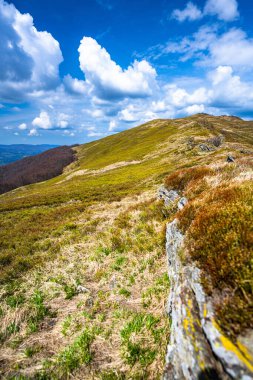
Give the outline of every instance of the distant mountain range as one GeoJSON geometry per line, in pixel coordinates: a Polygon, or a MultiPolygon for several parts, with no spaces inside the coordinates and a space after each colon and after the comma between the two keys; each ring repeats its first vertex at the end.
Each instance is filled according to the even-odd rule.
{"type": "Polygon", "coordinates": [[[0,165],[4,165],[22,159],[22,158],[36,155],[50,149],[57,147],[59,145],[54,145],[44,144],[40,145],[18,144],[15,144],[11,145],[0,145],[0,165]]]}

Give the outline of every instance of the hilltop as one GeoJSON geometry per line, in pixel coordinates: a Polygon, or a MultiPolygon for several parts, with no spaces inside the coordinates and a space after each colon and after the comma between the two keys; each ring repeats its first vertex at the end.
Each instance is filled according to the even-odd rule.
{"type": "Polygon", "coordinates": [[[227,116],[215,117],[203,113],[186,118],[171,120],[155,120],[135,128],[83,145],[71,147],[76,159],[64,168],[62,174],[48,180],[18,188],[0,196],[0,237],[1,325],[0,372],[7,378],[30,379],[64,379],[71,375],[76,379],[158,379],[164,371],[166,349],[170,334],[170,321],[165,312],[170,286],[165,250],[165,225],[176,218],[180,229],[186,238],[182,256],[182,263],[193,263],[201,269],[203,287],[214,302],[216,320],[225,336],[238,347],[239,339],[253,329],[251,314],[253,303],[252,288],[252,242],[253,208],[252,202],[253,150],[253,122],[227,116]],[[187,199],[189,203],[179,212],[174,201],[167,207],[156,195],[161,185],[187,199]],[[229,155],[233,162],[226,162],[229,155]]]}

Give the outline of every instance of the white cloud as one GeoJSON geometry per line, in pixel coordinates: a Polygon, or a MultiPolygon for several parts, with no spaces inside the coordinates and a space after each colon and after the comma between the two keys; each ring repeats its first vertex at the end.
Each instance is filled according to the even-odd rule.
{"type": "Polygon", "coordinates": [[[118,124],[117,124],[116,120],[111,120],[109,124],[109,128],[108,131],[111,132],[117,129],[118,124]]]}
{"type": "Polygon", "coordinates": [[[57,118],[57,126],[62,129],[66,129],[69,125],[69,121],[70,117],[69,115],[64,113],[60,113],[57,118]]]}
{"type": "Polygon", "coordinates": [[[64,120],[60,120],[57,125],[58,127],[64,129],[68,127],[69,123],[68,122],[64,120]]]}
{"type": "Polygon", "coordinates": [[[239,16],[237,0],[207,0],[203,11],[196,5],[190,1],[186,5],[186,6],[183,10],[175,9],[170,16],[180,22],[189,21],[193,21],[198,20],[206,16],[215,16],[219,19],[227,22],[234,21],[239,16]]]}
{"type": "Polygon", "coordinates": [[[67,136],[74,137],[75,135],[76,134],[72,131],[68,130],[64,130],[63,132],[63,136],[67,136]]]}
{"type": "Polygon", "coordinates": [[[33,24],[33,19],[31,15],[27,14],[22,14],[16,9],[14,5],[8,3],[3,0],[0,0],[0,31],[1,37],[0,54],[1,58],[0,63],[0,100],[8,102],[25,100],[34,90],[54,88],[59,84],[59,65],[63,60],[59,44],[50,33],[38,31],[33,24]]]}
{"type": "Polygon", "coordinates": [[[89,110],[87,111],[91,117],[96,118],[102,118],[104,117],[104,113],[103,110],[99,109],[95,109],[93,110],[89,110]]]}
{"type": "Polygon", "coordinates": [[[34,128],[30,130],[28,136],[38,136],[39,135],[36,129],[34,128]]]}
{"type": "Polygon", "coordinates": [[[179,42],[170,42],[162,49],[165,54],[175,53],[181,55],[180,61],[186,61],[193,58],[197,64],[204,66],[212,66],[216,67],[220,65],[228,65],[238,69],[248,69],[253,67],[253,39],[248,37],[246,33],[241,29],[237,28],[232,28],[221,35],[215,27],[205,26],[199,29],[192,37],[185,37],[179,42]]]}
{"type": "Polygon", "coordinates": [[[17,127],[21,130],[26,130],[27,128],[27,124],[26,123],[22,123],[17,127]]]}
{"type": "Polygon", "coordinates": [[[238,109],[249,109],[253,107],[253,87],[252,82],[250,83],[243,82],[239,76],[234,74],[232,67],[228,66],[220,66],[209,75],[212,83],[213,89],[212,103],[219,107],[225,106],[238,109]]]}
{"type": "Polygon", "coordinates": [[[188,115],[192,115],[198,113],[203,113],[205,110],[205,106],[202,104],[198,105],[200,104],[193,104],[193,105],[186,107],[186,109],[185,110],[188,115]]]}
{"type": "Polygon", "coordinates": [[[87,87],[85,81],[74,78],[70,75],[69,74],[65,76],[63,80],[65,87],[67,91],[73,94],[80,95],[84,95],[87,91],[87,87]]]}
{"type": "Polygon", "coordinates": [[[32,74],[32,81],[42,88],[53,87],[58,84],[59,66],[63,59],[59,44],[52,36],[51,34],[45,31],[43,32],[37,31],[33,24],[33,18],[28,14],[22,14],[16,10],[16,15],[13,27],[20,39],[20,46],[26,54],[32,58],[34,64],[32,74]]]}
{"type": "Polygon", "coordinates": [[[35,118],[32,122],[32,125],[41,129],[51,129],[52,125],[50,118],[47,112],[43,111],[42,111],[39,116],[35,118]]]}
{"type": "Polygon", "coordinates": [[[175,19],[180,22],[187,21],[185,20],[193,21],[201,19],[203,16],[201,11],[196,5],[191,2],[188,2],[186,6],[183,10],[177,9],[175,9],[172,13],[171,17],[175,19]]]}
{"type": "Polygon", "coordinates": [[[236,66],[241,68],[244,67],[246,68],[253,65],[253,39],[248,38],[246,34],[243,30],[239,29],[232,29],[225,33],[221,36],[216,38],[210,45],[209,49],[210,53],[209,59],[209,63],[213,63],[215,65],[230,65],[234,67],[236,66]]]}
{"type": "Polygon", "coordinates": [[[218,17],[218,19],[226,21],[232,21],[236,19],[239,15],[238,8],[238,4],[236,0],[208,0],[205,6],[204,10],[204,14],[209,15],[214,15],[218,17]]]}
{"type": "Polygon", "coordinates": [[[97,97],[104,99],[108,99],[125,98],[129,97],[133,98],[150,96],[152,93],[155,86],[156,71],[146,60],[138,61],[134,61],[134,63],[125,70],[124,70],[112,60],[108,52],[97,43],[97,41],[89,37],[84,37],[82,40],[78,50],[79,54],[80,68],[84,73],[86,78],[86,82],[97,97]]]}
{"type": "Polygon", "coordinates": [[[119,112],[119,120],[121,120],[127,122],[136,122],[139,118],[138,114],[137,116],[137,111],[131,103],[129,106],[128,106],[124,109],[119,112]]]}

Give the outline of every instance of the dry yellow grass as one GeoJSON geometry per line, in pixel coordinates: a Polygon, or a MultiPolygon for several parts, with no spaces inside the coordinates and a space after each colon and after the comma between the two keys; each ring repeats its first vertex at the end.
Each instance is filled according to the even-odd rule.
{"type": "Polygon", "coordinates": [[[165,313],[166,300],[168,292],[168,284],[166,278],[166,263],[164,259],[162,206],[154,197],[154,193],[149,191],[139,196],[129,197],[122,202],[114,202],[90,207],[76,222],[78,228],[87,228],[83,242],[64,246],[56,259],[47,263],[40,269],[32,271],[22,279],[22,284],[18,292],[25,295],[26,302],[14,309],[5,304],[3,311],[4,315],[1,331],[6,331],[11,324],[19,325],[19,330],[7,338],[0,351],[0,355],[10,375],[18,364],[20,374],[30,377],[43,372],[65,378],[69,372],[58,359],[61,352],[73,343],[80,334],[83,327],[98,330],[91,345],[92,359],[90,365],[82,365],[73,372],[76,379],[99,379],[103,374],[118,373],[128,378],[142,374],[146,379],[154,379],[162,373],[168,332],[168,320],[165,313]],[[136,347],[140,344],[152,353],[151,360],[145,352],[142,364],[135,356],[132,361],[122,339],[121,332],[125,325],[140,315],[151,317],[155,324],[151,334],[144,324],[139,332],[133,332],[131,338],[136,347]],[[29,333],[29,324],[32,316],[29,301],[33,296],[35,289],[45,295],[45,304],[50,313],[40,321],[37,332],[29,333]],[[85,287],[88,292],[78,293],[78,285],[85,287]],[[25,357],[29,349],[32,353],[32,357],[25,357]],[[47,359],[49,368],[43,363],[47,359]],[[71,294],[68,300],[68,290],[71,294]],[[14,342],[18,342],[16,349],[14,342]],[[156,282],[160,279],[161,284],[156,282]]]}

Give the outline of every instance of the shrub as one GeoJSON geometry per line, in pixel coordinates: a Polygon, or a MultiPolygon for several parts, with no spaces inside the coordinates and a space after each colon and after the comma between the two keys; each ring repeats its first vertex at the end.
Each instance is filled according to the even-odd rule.
{"type": "Polygon", "coordinates": [[[221,292],[226,288],[230,296],[228,302],[224,302],[222,295],[217,305],[217,314],[223,327],[228,334],[232,335],[247,328],[252,328],[253,324],[250,311],[253,306],[253,287],[252,274],[253,268],[252,264],[253,260],[253,193],[251,183],[247,182],[243,184],[237,184],[226,188],[222,187],[215,189],[205,200],[205,202],[190,202],[178,215],[181,227],[187,234],[186,247],[191,258],[197,261],[203,271],[203,283],[211,294],[216,288],[221,292]],[[205,278],[205,274],[209,275],[211,282],[210,284],[205,278]]]}
{"type": "Polygon", "coordinates": [[[224,140],[224,137],[221,135],[217,136],[215,136],[211,138],[210,138],[206,141],[210,144],[215,145],[213,146],[217,147],[221,146],[224,140]]]}
{"type": "Polygon", "coordinates": [[[195,167],[177,171],[174,172],[165,179],[165,187],[169,190],[176,190],[181,191],[185,190],[188,185],[192,181],[200,180],[207,176],[213,175],[215,174],[214,170],[207,166],[197,166],[195,167]]]}

